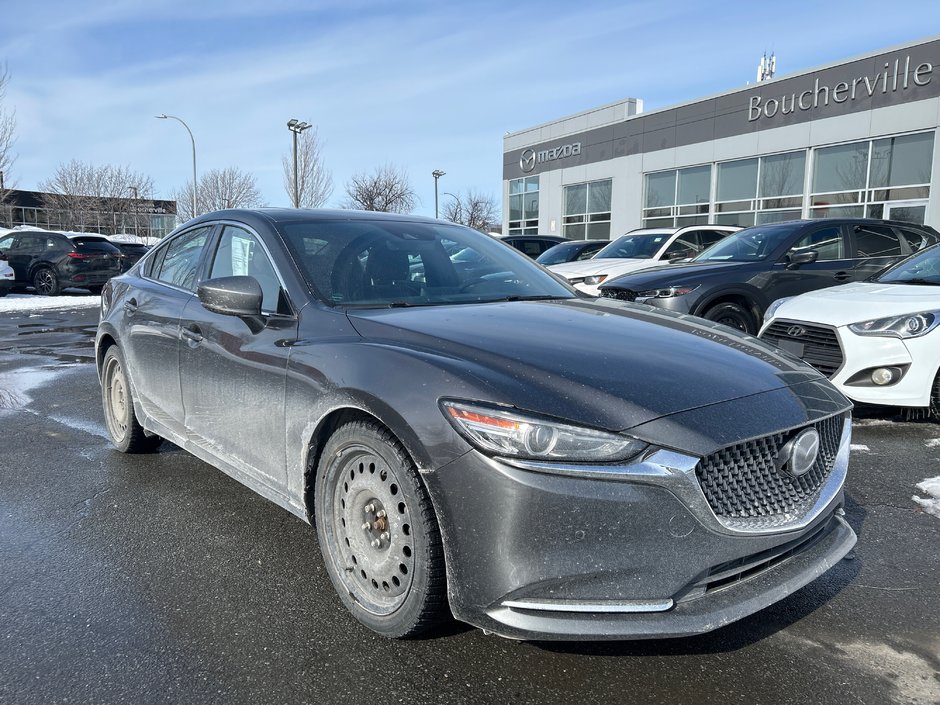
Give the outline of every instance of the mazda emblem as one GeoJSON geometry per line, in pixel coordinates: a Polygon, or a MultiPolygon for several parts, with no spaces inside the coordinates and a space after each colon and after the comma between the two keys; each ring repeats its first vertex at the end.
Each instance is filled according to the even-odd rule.
{"type": "Polygon", "coordinates": [[[536,162],[536,152],[530,148],[523,151],[520,157],[519,165],[522,171],[527,173],[532,171],[534,169],[536,162]]]}
{"type": "Polygon", "coordinates": [[[783,446],[778,453],[776,462],[778,469],[782,470],[794,477],[801,477],[811,470],[817,462],[820,441],[819,434],[813,427],[801,432],[783,446]]]}
{"type": "Polygon", "coordinates": [[[787,329],[787,335],[790,337],[801,337],[805,335],[806,331],[802,326],[794,325],[787,329]]]}

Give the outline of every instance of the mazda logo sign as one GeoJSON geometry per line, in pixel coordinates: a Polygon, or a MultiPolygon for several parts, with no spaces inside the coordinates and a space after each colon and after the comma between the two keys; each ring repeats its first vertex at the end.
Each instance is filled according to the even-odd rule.
{"type": "Polygon", "coordinates": [[[802,326],[794,325],[787,329],[787,335],[790,337],[801,337],[805,335],[806,331],[802,326]]]}
{"type": "Polygon", "coordinates": [[[523,151],[520,158],[519,164],[522,171],[527,173],[532,171],[535,167],[536,163],[536,152],[530,148],[523,151]]]}
{"type": "Polygon", "coordinates": [[[778,469],[784,471],[793,477],[801,477],[811,470],[815,465],[818,457],[820,441],[819,433],[812,427],[801,432],[783,446],[778,453],[776,461],[778,469]]]}

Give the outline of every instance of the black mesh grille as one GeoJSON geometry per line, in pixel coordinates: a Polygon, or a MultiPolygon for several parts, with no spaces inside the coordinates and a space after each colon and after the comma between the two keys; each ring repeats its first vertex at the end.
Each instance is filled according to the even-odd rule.
{"type": "Polygon", "coordinates": [[[634,302],[637,296],[637,292],[628,289],[610,288],[602,288],[600,291],[602,297],[634,302]]]}
{"type": "Polygon", "coordinates": [[[737,521],[742,520],[773,524],[777,520],[784,522],[791,520],[794,514],[803,512],[830,475],[840,444],[844,420],[844,414],[817,421],[813,426],[821,436],[816,464],[802,476],[796,477],[789,474],[786,468],[778,469],[776,460],[778,452],[788,441],[804,429],[780,433],[727,447],[702,459],[696,467],[696,474],[704,494],[711,508],[719,518],[737,521]]]}
{"type": "Polygon", "coordinates": [[[841,367],[843,360],[843,353],[837,335],[833,329],[822,326],[780,320],[773,323],[761,334],[761,338],[785,350],[793,350],[787,346],[787,342],[802,345],[802,352],[799,357],[829,378],[841,367]]]}

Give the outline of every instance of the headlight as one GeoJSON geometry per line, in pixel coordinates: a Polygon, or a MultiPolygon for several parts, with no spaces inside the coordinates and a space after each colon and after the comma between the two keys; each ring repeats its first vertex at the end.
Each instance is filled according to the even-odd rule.
{"type": "Polygon", "coordinates": [[[865,321],[849,325],[849,330],[858,335],[905,338],[921,337],[940,325],[940,311],[930,311],[883,318],[865,321]]]}
{"type": "Polygon", "coordinates": [[[448,419],[465,439],[482,451],[495,455],[538,460],[561,460],[575,462],[610,462],[621,461],[634,456],[646,448],[648,444],[628,436],[569,425],[551,420],[529,416],[511,411],[462,402],[444,401],[440,403],[448,419]]]}
{"type": "Polygon", "coordinates": [[[795,297],[785,297],[776,300],[768,307],[764,314],[763,319],[765,323],[770,320],[781,305],[795,297]]]}
{"type": "Polygon", "coordinates": [[[637,299],[644,298],[670,298],[684,295],[690,293],[699,287],[697,286],[676,286],[637,292],[637,299]]]}
{"type": "Polygon", "coordinates": [[[606,280],[608,275],[604,274],[597,275],[587,276],[583,279],[583,284],[595,286],[601,284],[606,280]]]}

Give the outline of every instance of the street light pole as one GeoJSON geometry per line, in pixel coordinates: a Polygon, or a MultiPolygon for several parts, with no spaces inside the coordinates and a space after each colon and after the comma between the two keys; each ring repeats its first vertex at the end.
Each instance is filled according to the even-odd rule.
{"type": "Polygon", "coordinates": [[[300,196],[298,188],[298,135],[313,125],[292,118],[287,123],[288,129],[292,132],[293,140],[293,208],[299,208],[300,200],[300,196]]]}
{"type": "Polygon", "coordinates": [[[438,186],[438,181],[441,176],[445,175],[444,171],[437,169],[432,172],[435,182],[435,218],[439,218],[438,186]]]}
{"type": "Polygon", "coordinates": [[[177,121],[184,126],[190,137],[192,145],[192,169],[193,173],[192,198],[192,216],[194,219],[197,215],[197,189],[196,152],[195,141],[192,132],[189,127],[181,118],[175,116],[164,114],[154,116],[159,119],[172,119],[177,121]]]}

